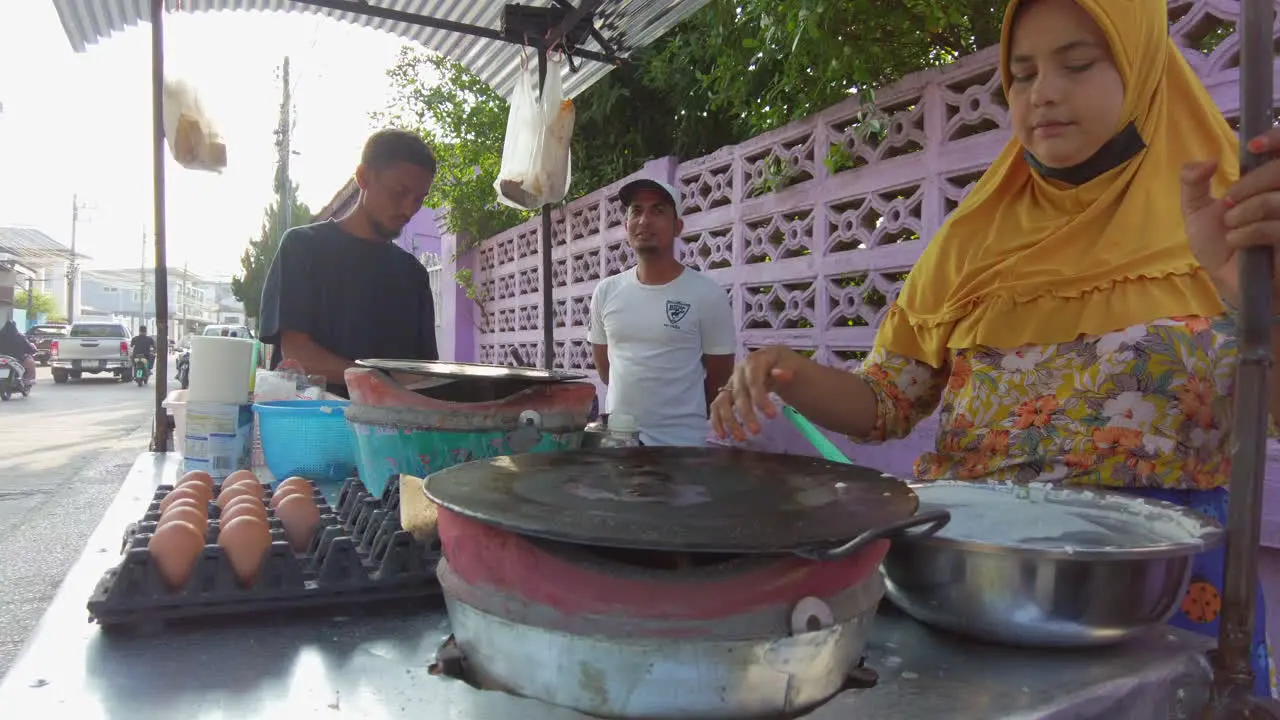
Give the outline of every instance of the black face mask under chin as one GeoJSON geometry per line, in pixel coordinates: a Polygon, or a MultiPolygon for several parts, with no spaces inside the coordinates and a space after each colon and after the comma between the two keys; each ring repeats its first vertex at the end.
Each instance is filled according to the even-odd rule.
{"type": "Polygon", "coordinates": [[[1082,185],[1127,162],[1146,149],[1146,144],[1139,134],[1135,124],[1131,122],[1089,158],[1077,165],[1065,168],[1054,168],[1044,165],[1028,150],[1024,150],[1024,158],[1030,167],[1044,178],[1058,181],[1073,186],[1082,185]]]}

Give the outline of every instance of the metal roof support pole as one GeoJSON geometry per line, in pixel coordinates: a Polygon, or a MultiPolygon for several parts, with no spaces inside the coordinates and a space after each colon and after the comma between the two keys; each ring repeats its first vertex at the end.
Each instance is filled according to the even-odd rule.
{"type": "Polygon", "coordinates": [[[541,265],[543,318],[542,316],[544,350],[543,355],[544,368],[550,370],[554,369],[555,352],[554,341],[554,307],[552,273],[552,243],[551,239],[552,229],[551,204],[545,204],[541,210],[542,260],[541,265]]]}
{"type": "MultiPolygon", "coordinates": [[[[544,369],[553,370],[555,357],[554,334],[554,309],[552,255],[552,227],[551,206],[548,202],[541,207],[541,276],[542,298],[543,358],[544,369]]],[[[539,44],[537,48],[539,77],[539,97],[540,101],[548,70],[548,50],[546,44],[539,44]]]]}
{"type": "Polygon", "coordinates": [[[163,107],[164,93],[164,44],[163,21],[165,10],[165,0],[151,0],[152,70],[151,77],[153,112],[153,159],[155,290],[156,308],[155,333],[156,349],[154,422],[150,450],[154,452],[168,452],[170,432],[163,404],[168,389],[168,296],[166,246],[165,160],[166,156],[163,107]]]}
{"type": "MultiPolygon", "coordinates": [[[[1214,675],[1209,716],[1222,720],[1242,718],[1280,718],[1280,704],[1253,698],[1252,645],[1256,609],[1261,515],[1266,459],[1266,433],[1270,399],[1269,374],[1275,359],[1272,354],[1273,314],[1273,250],[1270,246],[1245,249],[1240,256],[1241,312],[1239,330],[1240,363],[1235,384],[1235,447],[1229,489],[1230,497],[1226,551],[1226,565],[1218,647],[1213,657],[1214,675]]],[[[1255,170],[1265,159],[1249,152],[1244,143],[1272,128],[1274,0],[1243,0],[1238,31],[1241,35],[1241,174],[1255,170]]]]}

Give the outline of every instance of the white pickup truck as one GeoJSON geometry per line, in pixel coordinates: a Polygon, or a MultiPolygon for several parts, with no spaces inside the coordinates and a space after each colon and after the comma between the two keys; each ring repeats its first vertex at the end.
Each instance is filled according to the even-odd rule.
{"type": "Polygon", "coordinates": [[[83,373],[96,374],[107,373],[116,375],[121,382],[130,380],[130,360],[129,343],[131,338],[126,327],[117,323],[99,322],[78,322],[71,325],[68,335],[53,342],[50,362],[54,383],[65,383],[70,379],[80,379],[83,373]]]}

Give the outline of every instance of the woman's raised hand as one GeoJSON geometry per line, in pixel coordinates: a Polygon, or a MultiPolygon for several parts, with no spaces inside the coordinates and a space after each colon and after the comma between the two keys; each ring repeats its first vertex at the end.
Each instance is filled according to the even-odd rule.
{"type": "MultiPolygon", "coordinates": [[[[1270,160],[1233,184],[1221,198],[1213,197],[1210,183],[1218,164],[1213,162],[1188,164],[1182,171],[1182,206],[1187,234],[1193,254],[1209,274],[1222,296],[1230,303],[1239,304],[1239,249],[1261,245],[1280,246],[1280,127],[1272,129],[1248,142],[1248,150],[1257,155],[1271,155],[1270,160]]],[[[1276,261],[1280,266],[1280,247],[1276,247],[1276,261]]]]}
{"type": "Polygon", "coordinates": [[[806,361],[804,357],[784,346],[769,346],[753,352],[736,364],[728,386],[721,389],[710,408],[710,420],[714,433],[721,439],[731,436],[738,441],[746,441],[747,433],[758,434],[762,429],[758,413],[772,419],[778,412],[769,394],[793,380],[797,371],[806,361]]]}

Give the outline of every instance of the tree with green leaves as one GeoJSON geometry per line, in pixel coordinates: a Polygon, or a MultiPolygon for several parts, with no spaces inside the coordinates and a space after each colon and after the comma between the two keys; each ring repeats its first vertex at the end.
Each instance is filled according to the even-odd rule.
{"type": "Polygon", "coordinates": [[[387,71],[393,90],[393,98],[387,110],[373,115],[374,124],[384,127],[396,127],[419,132],[437,155],[437,174],[426,202],[428,206],[448,209],[447,227],[449,231],[478,241],[519,223],[532,215],[497,203],[493,184],[500,167],[508,109],[507,101],[462,65],[439,55],[407,46],[402,48],[395,65],[387,71]]]}
{"type": "Polygon", "coordinates": [[[26,311],[29,306],[33,314],[51,316],[57,314],[57,305],[55,299],[52,295],[37,290],[32,292],[29,299],[27,290],[18,290],[15,294],[13,304],[15,308],[26,311]]]}
{"type": "MultiPolygon", "coordinates": [[[[713,0],[706,6],[576,97],[572,199],[638,170],[647,160],[672,155],[685,159],[701,156],[809,115],[858,93],[870,100],[874,90],[917,70],[946,64],[961,56],[998,42],[1004,0],[713,0]]],[[[492,184],[500,164],[508,103],[462,66],[433,54],[405,48],[388,74],[395,92],[389,110],[376,116],[380,122],[419,130],[436,149],[444,168],[427,204],[448,209],[451,232],[465,231],[482,240],[529,217],[496,203],[492,184]]]]}
{"type": "MultiPolygon", "coordinates": [[[[251,238],[241,258],[242,272],[232,277],[231,286],[233,295],[244,305],[246,315],[257,320],[259,315],[262,290],[270,265],[278,250],[283,235],[289,228],[284,228],[280,202],[274,201],[266,208],[259,236],[255,239],[251,238]]],[[[294,227],[311,223],[313,216],[309,206],[297,199],[297,186],[294,182],[291,195],[294,200],[290,224],[294,227]]]]}

